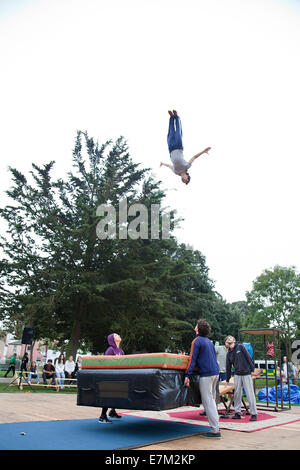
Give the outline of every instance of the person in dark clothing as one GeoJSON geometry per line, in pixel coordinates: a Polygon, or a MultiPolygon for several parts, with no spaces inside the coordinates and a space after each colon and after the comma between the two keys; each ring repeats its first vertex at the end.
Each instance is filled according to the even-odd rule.
{"type": "Polygon", "coordinates": [[[22,374],[24,370],[26,373],[26,378],[27,376],[27,365],[29,361],[28,353],[26,352],[25,352],[21,362],[21,367],[20,369],[22,374]]]}
{"type": "Polygon", "coordinates": [[[43,377],[43,381],[44,385],[47,385],[47,379],[52,379],[51,385],[55,385],[55,380],[56,376],[55,372],[55,368],[52,363],[52,361],[50,358],[45,365],[44,365],[42,377],[43,377]]]}
{"type": "Polygon", "coordinates": [[[79,355],[75,363],[75,367],[74,371],[72,375],[72,378],[77,378],[78,371],[81,367],[81,363],[82,359],[79,355]]]}
{"type": "Polygon", "coordinates": [[[188,366],[186,372],[184,385],[189,386],[190,384],[190,377],[193,372],[195,367],[197,367],[200,378],[199,384],[202,403],[211,428],[211,431],[199,434],[203,437],[212,438],[220,438],[221,434],[219,430],[219,417],[216,402],[216,390],[219,379],[219,366],[217,361],[216,352],[213,344],[207,337],[211,330],[210,326],[204,319],[200,319],[195,327],[196,337],[192,342],[188,366]]]}
{"type": "MultiPolygon", "coordinates": [[[[110,334],[107,338],[109,346],[110,347],[106,350],[105,355],[124,355],[124,351],[120,348],[120,344],[122,340],[120,336],[118,334],[114,333],[115,334],[110,334]]],[[[101,414],[99,418],[99,423],[106,423],[108,424],[113,422],[107,417],[107,415],[108,407],[103,407],[102,410],[101,414]]],[[[109,413],[109,417],[114,418],[119,418],[119,419],[123,416],[118,415],[115,409],[113,407],[109,413]]]]}
{"type": "Polygon", "coordinates": [[[225,345],[228,350],[226,361],[226,383],[229,384],[229,381],[232,374],[232,367],[234,367],[234,404],[235,414],[231,419],[241,419],[242,390],[244,389],[249,403],[251,416],[250,421],[257,421],[257,414],[256,401],[251,373],[254,371],[255,365],[250,355],[245,347],[241,344],[237,344],[235,338],[232,336],[228,336],[225,340],[225,345]]]}

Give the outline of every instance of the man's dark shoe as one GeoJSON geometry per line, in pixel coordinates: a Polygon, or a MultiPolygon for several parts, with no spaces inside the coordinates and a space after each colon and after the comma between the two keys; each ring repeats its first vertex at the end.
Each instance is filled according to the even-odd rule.
{"type": "Polygon", "coordinates": [[[200,414],[200,416],[206,416],[206,412],[204,411],[203,410],[200,414]]]}
{"type": "Polygon", "coordinates": [[[232,419],[241,419],[241,415],[237,413],[236,412],[234,416],[232,416],[232,419]]]}
{"type": "Polygon", "coordinates": [[[109,417],[114,418],[120,418],[118,419],[122,418],[122,416],[117,414],[116,411],[110,411],[109,413],[109,417]]]}
{"type": "Polygon", "coordinates": [[[99,423],[112,424],[112,421],[110,420],[105,416],[103,417],[104,416],[100,416],[99,421],[99,423]]]}
{"type": "Polygon", "coordinates": [[[200,433],[200,437],[209,438],[221,438],[221,434],[220,432],[214,433],[209,431],[209,432],[200,433]]]}
{"type": "Polygon", "coordinates": [[[229,415],[225,413],[226,414],[220,414],[220,418],[223,419],[228,419],[231,417],[229,415]]]}
{"type": "Polygon", "coordinates": [[[251,415],[249,422],[250,421],[257,421],[257,415],[251,415]]]}

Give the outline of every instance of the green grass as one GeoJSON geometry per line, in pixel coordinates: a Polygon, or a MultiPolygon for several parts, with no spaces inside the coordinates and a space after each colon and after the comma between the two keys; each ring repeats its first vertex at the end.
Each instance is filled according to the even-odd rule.
{"type": "Polygon", "coordinates": [[[22,390],[19,389],[17,383],[9,386],[8,387],[9,383],[0,383],[0,393],[39,393],[70,394],[77,394],[77,387],[67,387],[63,389],[60,389],[58,393],[55,388],[50,387],[38,386],[40,387],[34,386],[33,385],[32,390],[28,385],[24,385],[22,390]]]}
{"type": "MultiPolygon", "coordinates": [[[[262,389],[262,388],[266,387],[266,380],[264,379],[256,379],[255,383],[256,385],[256,390],[262,389]]],[[[276,384],[275,379],[270,379],[269,377],[268,382],[268,387],[270,388],[275,386],[276,384]]]]}
{"type": "MultiPolygon", "coordinates": [[[[57,392],[55,388],[51,387],[46,387],[42,386],[42,385],[38,387],[34,385],[30,388],[23,380],[23,390],[18,389],[18,382],[16,381],[12,386],[8,386],[10,382],[0,383],[0,393],[52,393],[77,394],[77,387],[72,387],[64,386],[67,388],[61,389],[57,392]]],[[[11,371],[6,378],[12,380],[14,378],[11,371]]],[[[0,377],[4,377],[6,370],[0,370],[0,377]]],[[[40,381],[43,373],[39,370],[40,381]]],[[[35,383],[35,379],[33,379],[33,384],[35,383]]]]}
{"type": "MultiPolygon", "coordinates": [[[[0,370],[0,377],[4,377],[5,373],[6,373],[6,370],[0,370]]],[[[11,377],[11,373],[10,371],[10,375],[11,377]]]]}

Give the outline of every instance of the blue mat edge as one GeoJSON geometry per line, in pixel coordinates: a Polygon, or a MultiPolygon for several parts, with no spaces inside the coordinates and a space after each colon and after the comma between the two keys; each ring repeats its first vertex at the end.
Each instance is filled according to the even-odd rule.
{"type": "MultiPolygon", "coordinates": [[[[163,426],[168,425],[176,427],[175,434],[181,429],[183,432],[179,435],[174,435],[174,429],[171,429],[173,435],[163,435],[151,438],[147,437],[141,441],[135,441],[119,442],[115,447],[93,448],[93,441],[90,446],[84,448],[76,446],[76,435],[73,444],[63,448],[57,446],[53,442],[53,446],[42,448],[37,446],[36,450],[55,450],[59,451],[78,450],[101,450],[123,450],[136,448],[179,439],[193,436],[211,429],[206,426],[201,426],[187,423],[173,422],[160,419],[139,417],[124,415],[130,422],[125,424],[144,423],[144,430],[147,422],[159,426],[161,422],[163,426]]],[[[30,428],[38,426],[45,427],[46,423],[59,425],[59,423],[69,424],[73,423],[86,425],[91,424],[93,428],[92,431],[99,427],[99,433],[98,437],[100,446],[101,434],[100,427],[111,429],[112,424],[99,424],[97,419],[70,419],[66,420],[60,419],[45,421],[28,421],[5,423],[0,423],[0,430],[6,427],[14,428],[18,428],[14,437],[15,446],[2,447],[3,439],[0,440],[0,450],[9,450],[28,451],[35,450],[34,443],[28,440],[27,432],[29,435],[28,424],[30,428]],[[22,427],[27,425],[24,436],[27,439],[23,442],[18,440],[23,438],[21,431],[22,427]],[[22,442],[19,446],[17,441],[22,442]],[[27,440],[28,445],[24,448],[27,440]]],[[[36,435],[30,435],[31,440],[37,439],[36,435]]],[[[121,441],[125,439],[121,436],[121,441]]],[[[120,429],[121,433],[125,430],[120,429]]],[[[14,431],[12,430],[10,434],[14,431]]]]}

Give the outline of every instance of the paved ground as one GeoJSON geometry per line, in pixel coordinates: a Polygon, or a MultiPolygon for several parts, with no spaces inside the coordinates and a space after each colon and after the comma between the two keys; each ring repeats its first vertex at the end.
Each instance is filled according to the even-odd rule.
{"type": "MultiPolygon", "coordinates": [[[[222,439],[209,440],[196,436],[143,447],[142,449],[149,450],[247,450],[300,450],[300,422],[296,422],[251,433],[246,433],[226,430],[222,430],[222,439]]],[[[100,409],[92,407],[80,407],[76,405],[76,395],[30,393],[0,393],[0,423],[18,422],[29,421],[77,419],[98,419],[100,409]]],[[[285,415],[298,413],[300,418],[300,407],[292,407],[292,411],[284,411],[285,415]]]]}

